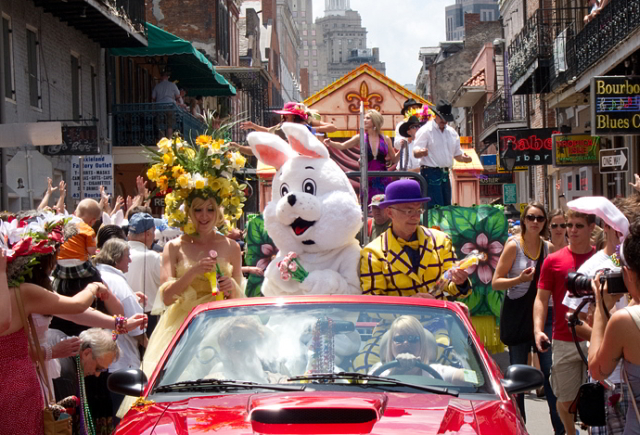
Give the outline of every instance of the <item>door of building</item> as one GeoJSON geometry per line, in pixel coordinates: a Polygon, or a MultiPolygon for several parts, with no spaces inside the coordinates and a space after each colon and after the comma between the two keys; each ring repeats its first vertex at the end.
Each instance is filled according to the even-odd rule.
{"type": "Polygon", "coordinates": [[[591,167],[581,167],[574,169],[570,172],[563,174],[563,186],[567,202],[573,199],[584,196],[593,196],[593,172],[591,167]]]}

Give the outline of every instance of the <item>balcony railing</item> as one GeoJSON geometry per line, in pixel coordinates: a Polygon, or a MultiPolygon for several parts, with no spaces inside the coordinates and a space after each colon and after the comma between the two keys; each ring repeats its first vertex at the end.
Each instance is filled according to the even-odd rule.
{"type": "Polygon", "coordinates": [[[575,77],[580,75],[605,55],[610,50],[640,26],[640,0],[611,0],[592,21],[587,24],[575,37],[569,39],[567,50],[575,51],[575,59],[570,59],[573,63],[575,77]]]}
{"type": "MultiPolygon", "coordinates": [[[[572,8],[538,9],[535,13],[526,23],[522,31],[518,34],[510,45],[508,51],[508,65],[509,77],[512,85],[525,75],[530,66],[535,60],[539,61],[538,68],[545,68],[548,73],[541,76],[552,80],[564,77],[569,68],[569,57],[574,54],[569,47],[569,42],[576,32],[576,21],[582,19],[588,10],[584,7],[572,8]]],[[[536,89],[537,93],[544,93],[550,91],[547,80],[540,84],[545,88],[536,89]]]]}
{"type": "Polygon", "coordinates": [[[159,139],[167,135],[167,130],[169,126],[177,133],[186,138],[194,138],[205,131],[206,126],[203,120],[196,118],[173,103],[142,103],[138,104],[118,104],[113,106],[112,114],[113,118],[113,146],[137,146],[142,145],[155,146],[159,139]]]}
{"type": "Polygon", "coordinates": [[[518,122],[526,120],[526,109],[521,96],[506,96],[504,90],[499,90],[496,97],[493,98],[486,106],[483,113],[483,129],[486,130],[491,127],[499,124],[511,122],[518,122]]]}

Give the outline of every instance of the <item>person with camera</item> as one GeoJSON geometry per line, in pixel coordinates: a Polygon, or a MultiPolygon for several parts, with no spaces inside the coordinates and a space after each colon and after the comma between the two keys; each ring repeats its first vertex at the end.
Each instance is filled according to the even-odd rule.
{"type": "Polygon", "coordinates": [[[611,280],[605,280],[602,284],[600,278],[603,274],[599,273],[592,282],[592,287],[595,297],[595,306],[594,319],[588,356],[589,371],[594,379],[603,380],[610,376],[618,364],[619,359],[623,359],[623,378],[629,388],[629,399],[631,403],[627,408],[624,434],[640,434],[640,421],[637,402],[640,398],[640,331],[640,263],[640,221],[636,220],[630,225],[629,232],[620,249],[620,262],[622,266],[623,281],[631,299],[629,306],[610,314],[613,307],[622,294],[613,292],[621,290],[610,287],[611,280]]]}
{"type": "MultiPolygon", "coordinates": [[[[501,311],[500,334],[501,341],[508,346],[510,364],[527,364],[528,358],[534,345],[533,324],[533,307],[537,293],[537,284],[542,265],[550,250],[550,244],[541,237],[547,230],[547,215],[543,205],[537,201],[525,206],[520,218],[522,232],[508,240],[500,257],[492,279],[492,289],[506,292],[501,311]]],[[[540,365],[545,377],[545,391],[554,432],[559,433],[564,429],[556,410],[556,399],[551,390],[549,383],[551,363],[551,353],[539,353],[540,365]]],[[[516,398],[521,414],[526,421],[524,394],[518,394],[516,398]]],[[[548,317],[545,327],[547,334],[551,335],[552,307],[548,311],[548,317]]]]}
{"type": "MultiPolygon", "coordinates": [[[[610,201],[603,197],[584,197],[571,201],[567,205],[570,209],[586,213],[592,213],[601,219],[606,244],[603,249],[599,250],[578,269],[576,276],[569,279],[569,290],[562,303],[569,308],[569,313],[573,313],[579,306],[584,299],[593,297],[592,280],[598,271],[606,271],[603,277],[613,279],[621,273],[620,263],[616,250],[622,237],[628,234],[629,222],[623,213],[610,201]]],[[[615,388],[606,390],[604,415],[606,420],[606,425],[599,427],[591,427],[592,435],[601,434],[622,434],[625,426],[625,415],[627,400],[627,389],[622,385],[620,373],[620,364],[607,379],[615,388]],[[621,398],[616,407],[612,407],[608,405],[610,398],[616,395],[621,398]]],[[[587,321],[576,327],[576,334],[582,339],[591,341],[592,330],[587,321]]],[[[615,306],[616,310],[624,308],[626,304],[626,298],[622,298],[615,306]]],[[[586,305],[580,314],[581,319],[587,319],[588,309],[586,305]]],[[[624,284],[620,283],[616,287],[624,288],[624,284]]]]}
{"type": "Polygon", "coordinates": [[[552,361],[550,383],[557,400],[556,406],[567,435],[575,435],[576,431],[573,416],[569,411],[570,406],[574,400],[580,387],[586,379],[586,370],[577,349],[565,318],[569,308],[562,304],[566,291],[565,280],[568,272],[574,272],[596,252],[590,244],[590,235],[595,225],[595,215],[569,210],[567,214],[568,220],[567,226],[569,239],[568,246],[548,256],[542,266],[533,314],[535,343],[540,353],[548,352],[551,347],[552,361]],[[549,297],[553,298],[554,311],[553,326],[553,347],[544,329],[548,308],[549,297]]]}

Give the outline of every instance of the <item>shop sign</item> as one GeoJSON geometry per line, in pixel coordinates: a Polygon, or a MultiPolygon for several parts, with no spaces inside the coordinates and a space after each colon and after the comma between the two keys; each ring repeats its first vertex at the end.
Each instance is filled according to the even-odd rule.
{"type": "Polygon", "coordinates": [[[600,137],[583,134],[555,134],[552,136],[553,146],[553,167],[584,166],[595,166],[599,164],[600,141],[600,137]]]}
{"type": "Polygon", "coordinates": [[[481,184],[480,187],[480,197],[501,197],[502,195],[502,186],[499,184],[489,185],[485,185],[481,184]]]}
{"type": "MultiPolygon", "coordinates": [[[[552,128],[543,128],[539,129],[525,129],[503,130],[498,130],[499,157],[509,145],[516,151],[515,171],[530,166],[552,164],[552,135],[562,133],[552,128]]],[[[504,172],[506,169],[502,161],[499,161],[499,172],[504,172]]]]}
{"type": "Polygon", "coordinates": [[[591,118],[592,134],[597,135],[617,135],[640,134],[640,76],[601,76],[591,78],[591,118]]]}
{"type": "Polygon", "coordinates": [[[497,185],[509,183],[513,183],[513,174],[509,173],[485,173],[483,177],[480,178],[480,185],[497,185]]]}
{"type": "Polygon", "coordinates": [[[49,155],[96,155],[100,153],[97,126],[62,126],[62,144],[44,147],[44,154],[49,155]]]}
{"type": "Polygon", "coordinates": [[[72,157],[72,169],[71,173],[72,177],[71,194],[72,198],[78,200],[86,198],[91,198],[100,201],[101,195],[100,190],[100,186],[104,186],[106,193],[113,198],[114,192],[113,165],[112,155],[100,155],[98,156],[76,156],[72,157]]]}
{"type": "Polygon", "coordinates": [[[504,202],[503,200],[504,205],[512,204],[516,204],[518,202],[517,199],[517,185],[514,183],[510,184],[504,184],[503,187],[503,196],[504,202]]]}
{"type": "Polygon", "coordinates": [[[486,172],[487,171],[496,171],[497,161],[497,155],[495,154],[484,154],[479,156],[482,165],[486,172]]]}

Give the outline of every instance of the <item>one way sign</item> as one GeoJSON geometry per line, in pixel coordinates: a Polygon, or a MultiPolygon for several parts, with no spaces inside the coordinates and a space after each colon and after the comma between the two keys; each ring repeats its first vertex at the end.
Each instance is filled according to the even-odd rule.
{"type": "Polygon", "coordinates": [[[628,171],[629,165],[629,148],[617,148],[615,149],[608,149],[600,151],[599,167],[600,173],[611,173],[624,172],[628,171]]]}

